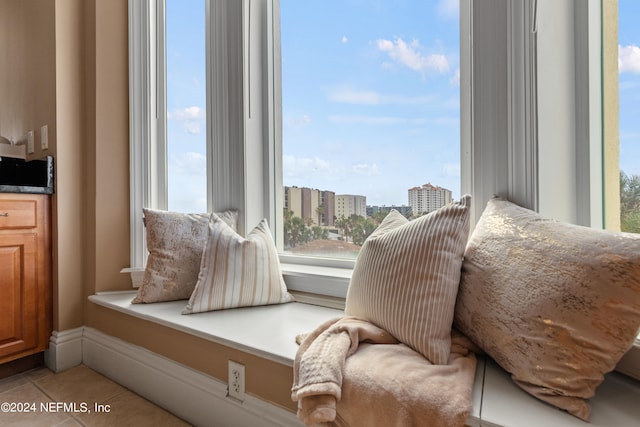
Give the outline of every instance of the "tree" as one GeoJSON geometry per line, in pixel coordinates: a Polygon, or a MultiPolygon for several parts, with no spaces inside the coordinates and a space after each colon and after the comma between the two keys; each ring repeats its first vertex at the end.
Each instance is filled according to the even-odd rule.
{"type": "Polygon", "coordinates": [[[354,226],[352,233],[352,237],[353,243],[357,245],[362,246],[371,233],[376,229],[377,225],[371,220],[367,218],[359,217],[358,218],[357,222],[354,226]]]}
{"type": "Polygon", "coordinates": [[[294,216],[294,212],[288,209],[284,209],[283,217],[284,221],[283,232],[284,230],[284,242],[286,248],[292,248],[305,243],[315,240],[329,239],[329,234],[328,230],[320,226],[314,224],[313,218],[302,218],[294,216]]]}
{"type": "Polygon", "coordinates": [[[324,212],[325,210],[324,205],[320,204],[316,209],[316,213],[318,217],[318,224],[322,224],[323,222],[322,217],[323,219],[324,212]]]}
{"type": "Polygon", "coordinates": [[[380,224],[389,213],[391,211],[388,209],[380,209],[382,210],[378,210],[373,216],[372,219],[376,224],[380,224]]]}
{"type": "Polygon", "coordinates": [[[351,234],[351,224],[348,218],[347,218],[343,215],[341,215],[335,222],[335,226],[340,230],[342,231],[342,234],[347,242],[349,241],[349,237],[351,234]]]}
{"type": "Polygon", "coordinates": [[[328,230],[320,226],[313,226],[311,229],[311,240],[325,240],[329,239],[329,234],[328,230]]]}
{"type": "Polygon", "coordinates": [[[284,242],[286,247],[294,247],[300,244],[306,243],[310,238],[311,233],[306,226],[303,219],[295,216],[291,210],[285,209],[283,214],[284,224],[283,228],[284,234],[284,242]]]}
{"type": "Polygon", "coordinates": [[[620,177],[620,204],[621,226],[621,231],[636,233],[640,233],[640,175],[634,175],[628,176],[623,172],[621,170],[620,177]]]}

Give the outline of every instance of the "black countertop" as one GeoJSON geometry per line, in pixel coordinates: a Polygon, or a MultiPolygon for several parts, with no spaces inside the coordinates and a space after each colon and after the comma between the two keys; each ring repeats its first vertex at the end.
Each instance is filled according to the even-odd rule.
{"type": "Polygon", "coordinates": [[[27,161],[5,157],[0,157],[0,193],[19,193],[50,194],[54,194],[54,161],[52,156],[48,156],[42,159],[27,161]]]}

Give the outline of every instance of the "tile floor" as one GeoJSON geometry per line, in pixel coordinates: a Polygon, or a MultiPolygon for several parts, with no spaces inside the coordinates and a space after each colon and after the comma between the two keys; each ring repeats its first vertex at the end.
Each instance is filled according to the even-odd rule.
{"type": "Polygon", "coordinates": [[[190,425],[165,410],[83,365],[81,365],[60,373],[54,373],[46,368],[39,368],[0,380],[0,426],[18,426],[33,427],[58,426],[62,427],[81,426],[91,427],[114,426],[134,426],[138,427],[151,426],[173,427],[190,425]]]}

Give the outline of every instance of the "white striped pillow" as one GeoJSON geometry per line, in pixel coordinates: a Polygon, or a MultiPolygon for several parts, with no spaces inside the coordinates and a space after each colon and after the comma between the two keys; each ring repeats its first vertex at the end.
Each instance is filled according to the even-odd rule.
{"type": "Polygon", "coordinates": [[[249,234],[245,240],[217,216],[213,214],[209,223],[208,239],[203,253],[199,276],[195,288],[183,313],[188,314],[239,307],[284,303],[294,300],[288,292],[281,273],[277,251],[265,218],[249,234]]]}
{"type": "Polygon", "coordinates": [[[392,211],[365,242],[358,256],[347,294],[345,313],[365,319],[388,331],[396,338],[419,352],[434,364],[447,364],[450,353],[450,335],[461,271],[461,265],[469,231],[469,220],[470,196],[466,195],[457,203],[452,203],[413,221],[408,221],[396,211],[392,211]]]}

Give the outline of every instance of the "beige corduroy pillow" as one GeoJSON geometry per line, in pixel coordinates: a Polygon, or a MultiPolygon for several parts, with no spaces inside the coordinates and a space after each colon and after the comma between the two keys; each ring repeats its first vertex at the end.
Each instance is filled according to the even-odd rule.
{"type": "Polygon", "coordinates": [[[456,327],[479,346],[512,376],[513,380],[527,392],[584,420],[589,419],[589,408],[586,401],[594,395],[596,388],[633,343],[640,326],[640,235],[610,232],[558,222],[502,199],[492,199],[488,203],[466,248],[455,318],[456,327]]]}
{"type": "MultiPolygon", "coordinates": [[[[132,303],[150,303],[186,299],[190,297],[197,282],[202,254],[207,238],[207,233],[210,214],[179,213],[145,208],[143,211],[149,254],[142,282],[132,303]]],[[[216,214],[231,227],[235,229],[238,215],[238,211],[230,210],[216,214]]]]}
{"type": "Polygon", "coordinates": [[[463,254],[469,231],[469,212],[471,196],[466,195],[457,203],[452,203],[410,222],[396,211],[392,211],[365,242],[358,256],[346,298],[346,314],[363,318],[390,332],[395,338],[416,350],[434,364],[447,364],[450,353],[450,337],[463,254]]]}
{"type": "Polygon", "coordinates": [[[197,283],[183,314],[188,314],[247,306],[254,306],[284,303],[293,301],[293,297],[288,292],[282,276],[277,251],[265,218],[244,239],[214,213],[209,221],[207,242],[204,251],[197,283]]]}

